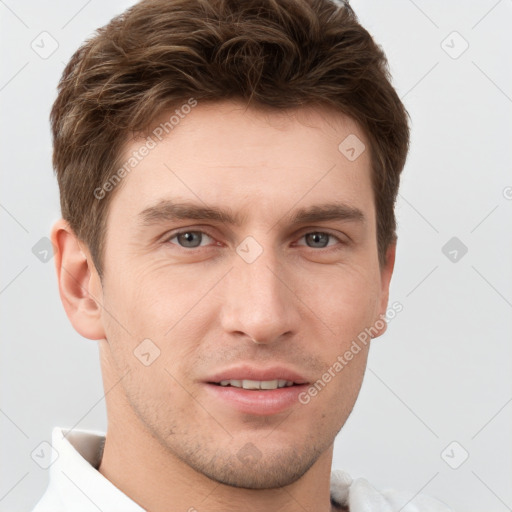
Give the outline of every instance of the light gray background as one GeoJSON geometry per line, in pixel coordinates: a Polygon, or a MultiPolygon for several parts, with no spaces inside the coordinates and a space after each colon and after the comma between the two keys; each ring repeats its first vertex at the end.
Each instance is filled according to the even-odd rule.
{"type": "MultiPolygon", "coordinates": [[[[390,324],[387,334],[373,342],[366,376],[357,406],[336,442],[334,466],[366,478],[374,485],[430,494],[441,499],[459,511],[512,511],[512,351],[510,335],[512,328],[512,79],[510,52],[512,48],[512,0],[463,1],[359,0],[352,3],[362,23],[386,50],[396,86],[412,118],[412,145],[397,206],[399,226],[398,252],[390,300],[402,302],[404,309],[390,324]],[[453,263],[441,250],[453,236],[467,246],[469,252],[453,263]],[[458,469],[450,468],[466,453],[470,456],[458,469]],[[470,47],[460,56],[466,40],[470,47]]],[[[0,511],[29,511],[45,489],[49,475],[32,460],[30,454],[43,440],[50,441],[52,426],[106,430],[106,416],[96,343],[79,337],[68,322],[58,296],[53,260],[43,264],[31,251],[59,216],[58,190],[51,166],[51,145],[48,116],[62,69],[74,51],[98,27],[133,3],[129,1],[72,0],[47,2],[0,0],[1,75],[0,84],[2,179],[0,202],[2,249],[0,284],[0,306],[2,337],[0,360],[0,432],[1,438],[0,511]],[[43,30],[49,32],[60,47],[45,60],[30,47],[43,30]]]]}

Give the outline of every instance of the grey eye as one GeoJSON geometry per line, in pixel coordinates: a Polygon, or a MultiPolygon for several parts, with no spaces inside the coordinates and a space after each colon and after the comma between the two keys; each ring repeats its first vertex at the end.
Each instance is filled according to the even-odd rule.
{"type": "Polygon", "coordinates": [[[188,248],[194,248],[200,246],[203,238],[203,233],[199,231],[189,231],[181,233],[176,235],[172,238],[176,238],[181,246],[188,248]]]}
{"type": "Polygon", "coordinates": [[[332,235],[326,233],[316,232],[312,232],[314,233],[309,233],[305,235],[306,242],[309,247],[318,248],[323,248],[328,245],[329,239],[332,235]]]}

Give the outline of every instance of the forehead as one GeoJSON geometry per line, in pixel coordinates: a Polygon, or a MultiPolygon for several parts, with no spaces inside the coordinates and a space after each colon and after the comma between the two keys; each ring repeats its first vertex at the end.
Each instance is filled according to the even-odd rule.
{"type": "Polygon", "coordinates": [[[319,107],[310,107],[290,110],[254,109],[232,101],[211,103],[201,103],[176,115],[168,111],[155,121],[153,130],[147,138],[131,139],[124,148],[124,157],[127,161],[145,145],[151,147],[123,179],[120,188],[113,199],[112,209],[131,215],[144,209],[158,201],[168,199],[193,200],[209,204],[228,204],[232,210],[259,207],[269,215],[279,205],[288,207],[300,201],[300,207],[315,201],[324,203],[327,199],[346,200],[361,209],[372,209],[370,148],[364,133],[355,121],[343,114],[319,107]],[[348,158],[354,154],[346,153],[348,143],[349,150],[357,151],[356,158],[348,158]]]}

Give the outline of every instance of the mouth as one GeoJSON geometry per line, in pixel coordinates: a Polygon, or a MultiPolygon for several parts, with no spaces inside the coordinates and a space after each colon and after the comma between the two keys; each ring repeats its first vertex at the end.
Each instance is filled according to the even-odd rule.
{"type": "Polygon", "coordinates": [[[282,379],[266,380],[262,381],[246,379],[241,380],[233,379],[228,380],[223,380],[219,382],[214,382],[211,384],[218,385],[224,387],[233,387],[241,389],[250,390],[272,390],[279,389],[296,385],[293,381],[290,381],[282,379]]]}
{"type": "Polygon", "coordinates": [[[210,399],[219,404],[224,411],[232,411],[245,414],[265,416],[281,413],[299,404],[298,395],[308,387],[308,380],[304,378],[297,372],[283,367],[263,368],[257,368],[249,366],[244,366],[226,370],[210,377],[203,383],[210,399]]]}

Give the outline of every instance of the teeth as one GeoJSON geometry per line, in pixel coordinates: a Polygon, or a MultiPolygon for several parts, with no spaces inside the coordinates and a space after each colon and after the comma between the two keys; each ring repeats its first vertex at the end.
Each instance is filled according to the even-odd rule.
{"type": "Polygon", "coordinates": [[[261,385],[260,387],[261,382],[259,381],[247,380],[243,380],[242,383],[242,387],[245,389],[250,389],[252,390],[257,389],[261,389],[261,385]]]}
{"type": "Polygon", "coordinates": [[[224,387],[229,386],[251,390],[271,390],[279,388],[288,387],[293,386],[293,381],[288,381],[279,379],[267,381],[258,381],[245,379],[243,380],[222,380],[219,384],[224,387]]]}

